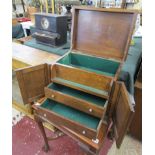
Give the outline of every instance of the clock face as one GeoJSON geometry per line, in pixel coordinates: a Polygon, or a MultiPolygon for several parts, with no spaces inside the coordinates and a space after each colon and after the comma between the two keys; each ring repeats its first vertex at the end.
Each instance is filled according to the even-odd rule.
{"type": "Polygon", "coordinates": [[[44,18],[41,19],[41,25],[43,28],[44,29],[48,29],[49,25],[49,23],[48,19],[44,17],[44,18]]]}

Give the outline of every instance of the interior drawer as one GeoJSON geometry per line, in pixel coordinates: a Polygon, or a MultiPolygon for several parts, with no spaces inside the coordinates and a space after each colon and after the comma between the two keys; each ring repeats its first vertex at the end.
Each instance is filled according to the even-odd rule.
{"type": "Polygon", "coordinates": [[[87,93],[64,86],[59,84],[53,83],[49,84],[48,87],[45,87],[45,95],[46,97],[61,103],[79,110],[89,114],[100,118],[104,117],[104,115],[106,111],[107,104],[107,100],[93,95],[91,95],[87,93]]]}
{"type": "MultiPolygon", "coordinates": [[[[99,130],[101,129],[103,125],[103,121],[102,120],[98,118],[85,113],[80,111],[64,105],[53,100],[47,99],[37,108],[39,109],[35,112],[39,115],[45,118],[50,121],[50,122],[59,126],[64,126],[72,130],[77,133],[85,136],[91,139],[95,139],[97,138],[101,131],[99,130]]],[[[105,123],[104,126],[107,126],[105,123]]]]}
{"type": "Polygon", "coordinates": [[[111,88],[113,80],[112,78],[107,76],[94,73],[76,68],[71,67],[69,66],[65,66],[60,64],[56,64],[52,66],[51,76],[51,80],[55,83],[59,83],[59,84],[67,86],[73,88],[98,96],[105,98],[108,98],[111,88]]]}

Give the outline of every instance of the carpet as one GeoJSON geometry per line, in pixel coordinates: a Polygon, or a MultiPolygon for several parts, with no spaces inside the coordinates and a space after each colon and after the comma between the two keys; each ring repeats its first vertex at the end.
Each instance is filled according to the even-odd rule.
{"type": "MultiPolygon", "coordinates": [[[[43,139],[41,136],[40,131],[37,126],[34,120],[33,120],[26,116],[23,116],[23,118],[13,126],[12,131],[12,154],[15,155],[85,155],[85,154],[75,141],[66,135],[59,138],[55,140],[49,142],[49,143],[51,150],[47,153],[46,153],[42,151],[42,147],[44,143],[43,139]]],[[[105,155],[109,152],[108,151],[112,144],[112,142],[108,140],[106,140],[105,143],[104,148],[102,148],[100,155],[105,155]]],[[[55,134],[46,128],[46,132],[48,136],[52,136],[55,134]]]]}

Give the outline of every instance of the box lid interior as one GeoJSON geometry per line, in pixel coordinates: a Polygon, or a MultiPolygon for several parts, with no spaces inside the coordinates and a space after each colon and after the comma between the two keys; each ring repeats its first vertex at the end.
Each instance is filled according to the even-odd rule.
{"type": "Polygon", "coordinates": [[[126,58],[131,39],[137,15],[135,11],[119,9],[105,9],[101,8],[85,7],[75,7],[73,11],[72,32],[72,41],[71,50],[85,54],[94,55],[94,56],[107,58],[114,59],[120,61],[124,61],[126,58]]]}

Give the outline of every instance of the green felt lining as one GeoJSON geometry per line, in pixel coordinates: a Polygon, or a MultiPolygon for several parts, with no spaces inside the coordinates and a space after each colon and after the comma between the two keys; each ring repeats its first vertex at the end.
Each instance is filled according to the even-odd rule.
{"type": "Polygon", "coordinates": [[[85,100],[86,101],[93,103],[91,104],[96,104],[96,105],[104,107],[106,100],[102,98],[92,95],[89,94],[81,91],[70,88],[69,87],[54,83],[52,83],[47,87],[53,90],[58,91],[65,94],[81,99],[85,100]]]}
{"type": "Polygon", "coordinates": [[[108,96],[108,92],[104,91],[105,90],[100,90],[95,88],[84,85],[74,82],[70,81],[60,78],[57,77],[52,80],[57,83],[58,82],[59,84],[59,82],[65,85],[66,84],[72,86],[73,86],[84,89],[85,90],[87,90],[101,95],[108,96]]]}
{"type": "Polygon", "coordinates": [[[45,108],[54,112],[59,115],[76,122],[81,124],[89,128],[91,128],[97,130],[98,124],[99,126],[100,119],[92,116],[83,112],[80,111],[64,105],[55,101],[48,99],[47,98],[41,106],[43,108],[45,108]]]}
{"type": "Polygon", "coordinates": [[[120,63],[115,61],[109,60],[103,58],[99,58],[91,56],[79,54],[74,53],[70,53],[64,57],[57,62],[59,63],[71,66],[76,67],[90,71],[101,74],[106,75],[114,77],[116,73],[120,64],[120,63]]]}

